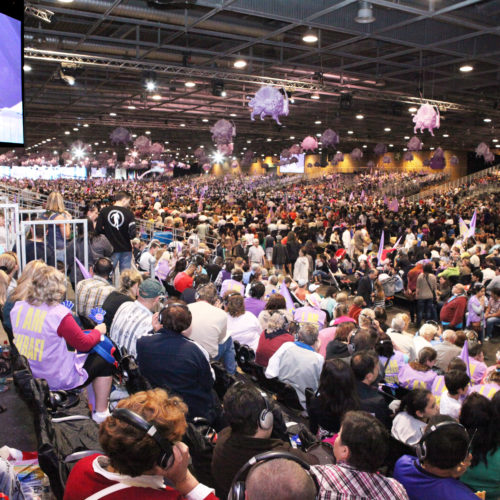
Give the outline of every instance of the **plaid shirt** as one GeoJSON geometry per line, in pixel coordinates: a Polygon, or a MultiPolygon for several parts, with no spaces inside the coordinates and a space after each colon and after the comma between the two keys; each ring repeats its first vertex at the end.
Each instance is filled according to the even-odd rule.
{"type": "Polygon", "coordinates": [[[335,465],[312,466],[310,470],[316,479],[320,488],[319,499],[330,500],[408,500],[409,498],[403,486],[396,479],[389,478],[377,473],[371,473],[358,470],[347,464],[335,465]]]}
{"type": "Polygon", "coordinates": [[[110,293],[116,289],[105,279],[99,276],[95,276],[78,282],[76,289],[77,307],[77,311],[79,315],[86,317],[90,314],[91,309],[102,306],[105,300],[110,293]]]}

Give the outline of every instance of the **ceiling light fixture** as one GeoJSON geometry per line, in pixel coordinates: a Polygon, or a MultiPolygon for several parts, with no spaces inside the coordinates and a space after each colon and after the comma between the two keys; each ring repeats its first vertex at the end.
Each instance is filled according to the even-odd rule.
{"type": "Polygon", "coordinates": [[[310,28],[303,34],[302,39],[305,43],[315,43],[318,41],[318,37],[316,32],[310,28]]]}
{"type": "Polygon", "coordinates": [[[145,132],[146,135],[150,135],[151,133],[152,132],[148,130],[146,131],[145,132]]]}
{"type": "Polygon", "coordinates": [[[130,105],[126,107],[130,110],[135,110],[136,108],[136,106],[132,105],[130,105]]]}
{"type": "Polygon", "coordinates": [[[461,66],[460,66],[459,70],[464,73],[470,72],[474,70],[474,68],[470,63],[466,63],[461,66]]]}
{"type": "Polygon", "coordinates": [[[160,101],[162,98],[163,97],[159,94],[153,94],[151,97],[152,99],[156,101],[160,101]]]}
{"type": "Polygon", "coordinates": [[[185,123],[181,123],[180,126],[180,127],[184,127],[187,125],[185,123]]]}
{"type": "Polygon", "coordinates": [[[25,72],[29,72],[33,69],[32,68],[30,65],[26,64],[24,64],[23,69],[25,72]]]}
{"type": "Polygon", "coordinates": [[[364,119],[364,115],[362,114],[357,114],[356,117],[356,119],[360,120],[364,119]]]}
{"type": "Polygon", "coordinates": [[[492,120],[489,118],[485,118],[482,120],[486,123],[490,123],[492,120]]]}
{"type": "Polygon", "coordinates": [[[391,128],[387,127],[385,128],[384,129],[385,132],[390,132],[391,130],[391,128]]]}
{"type": "Polygon", "coordinates": [[[319,93],[315,92],[316,93],[311,94],[311,99],[318,100],[320,99],[320,97],[319,93]]]}
{"type": "Polygon", "coordinates": [[[351,135],[355,133],[351,130],[348,130],[348,134],[351,135]]]}
{"type": "Polygon", "coordinates": [[[372,5],[367,1],[359,1],[359,6],[358,10],[357,15],[354,20],[358,23],[362,24],[366,24],[374,22],[375,20],[373,13],[372,5]]]}
{"type": "Polygon", "coordinates": [[[184,85],[188,88],[192,88],[196,86],[196,83],[193,81],[190,80],[186,81],[184,85]]]}
{"type": "Polygon", "coordinates": [[[205,118],[204,119],[203,117],[202,122],[207,123],[209,120],[205,118]]]}
{"type": "Polygon", "coordinates": [[[316,120],[315,123],[316,125],[320,125],[322,122],[320,120],[316,120]]]}
{"type": "Polygon", "coordinates": [[[238,59],[233,63],[234,68],[238,69],[242,69],[246,67],[247,65],[247,61],[243,59],[238,59]]]}
{"type": "Polygon", "coordinates": [[[415,107],[411,107],[407,110],[411,113],[413,113],[417,112],[417,108],[415,107]]]}
{"type": "Polygon", "coordinates": [[[449,134],[443,134],[443,138],[448,138],[449,136],[449,134]]]}

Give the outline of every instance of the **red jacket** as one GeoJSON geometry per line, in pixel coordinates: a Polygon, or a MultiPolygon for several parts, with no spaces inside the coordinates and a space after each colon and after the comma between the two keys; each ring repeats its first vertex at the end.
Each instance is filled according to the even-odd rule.
{"type": "Polygon", "coordinates": [[[256,351],[256,356],[255,360],[257,364],[263,367],[267,367],[270,358],[279,348],[283,343],[288,342],[294,342],[294,337],[288,333],[284,333],[275,337],[271,339],[267,339],[264,332],[262,332],[259,341],[256,351]]]}
{"type": "MultiPolygon", "coordinates": [[[[79,461],[72,470],[68,479],[64,495],[64,500],[84,500],[95,493],[111,486],[116,483],[95,472],[93,468],[93,463],[98,454],[94,454],[79,461]]],[[[167,487],[163,490],[159,490],[145,487],[130,487],[105,496],[102,500],[183,500],[187,498],[172,488],[167,487]]],[[[203,500],[218,500],[214,494],[210,493],[203,500]]]]}
{"type": "Polygon", "coordinates": [[[467,298],[462,295],[451,299],[443,305],[440,314],[440,318],[441,322],[449,323],[449,326],[454,327],[462,323],[463,324],[464,317],[467,305],[467,298]]]}

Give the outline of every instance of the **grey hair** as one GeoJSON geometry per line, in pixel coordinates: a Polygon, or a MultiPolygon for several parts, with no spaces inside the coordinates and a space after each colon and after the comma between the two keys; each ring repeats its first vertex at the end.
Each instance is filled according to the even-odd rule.
{"type": "Polygon", "coordinates": [[[405,327],[405,320],[402,314],[397,314],[392,320],[391,324],[391,328],[399,332],[402,332],[405,327]]]}
{"type": "Polygon", "coordinates": [[[299,339],[308,345],[313,346],[318,339],[319,331],[317,325],[310,323],[303,323],[300,327],[298,334],[299,339]]]}
{"type": "Polygon", "coordinates": [[[213,283],[209,283],[200,287],[197,292],[198,294],[198,300],[203,300],[207,302],[212,305],[216,303],[218,296],[216,287],[213,283]]]}

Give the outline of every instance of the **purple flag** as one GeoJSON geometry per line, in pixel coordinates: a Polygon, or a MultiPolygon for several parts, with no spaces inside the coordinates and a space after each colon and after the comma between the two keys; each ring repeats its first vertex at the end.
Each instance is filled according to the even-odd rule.
{"type": "Polygon", "coordinates": [[[402,238],[402,236],[400,236],[398,240],[396,242],[393,248],[395,250],[396,250],[402,238]]]}
{"type": "Polygon", "coordinates": [[[477,209],[475,209],[470,224],[469,228],[468,237],[474,237],[475,235],[476,226],[477,214],[477,209]]]}
{"type": "Polygon", "coordinates": [[[469,355],[468,344],[468,340],[466,340],[464,344],[461,352],[459,356],[459,358],[463,360],[466,365],[467,373],[469,377],[471,376],[470,372],[469,355]]]}
{"type": "Polygon", "coordinates": [[[386,206],[390,205],[389,204],[389,203],[388,199],[386,195],[384,195],[383,201],[386,206]]]}
{"type": "Polygon", "coordinates": [[[349,197],[349,201],[352,201],[354,198],[354,194],[352,191],[349,197]]]}
{"type": "Polygon", "coordinates": [[[399,204],[396,198],[393,198],[389,204],[388,209],[395,212],[398,212],[399,208],[399,204]]]}
{"type": "Polygon", "coordinates": [[[363,189],[360,196],[360,201],[364,201],[366,199],[366,195],[364,189],[363,189]]]}
{"type": "Polygon", "coordinates": [[[84,279],[88,279],[93,277],[92,276],[90,273],[80,261],[79,259],[75,257],[75,260],[81,272],[84,279]]]}
{"type": "Polygon", "coordinates": [[[382,255],[384,247],[384,243],[385,235],[384,231],[383,231],[381,236],[379,248],[377,256],[378,261],[378,265],[381,265],[382,259],[382,255]]]}
{"type": "Polygon", "coordinates": [[[288,289],[285,283],[286,282],[283,282],[280,288],[280,294],[285,298],[287,310],[289,310],[293,312],[295,309],[294,304],[288,289]]]}

